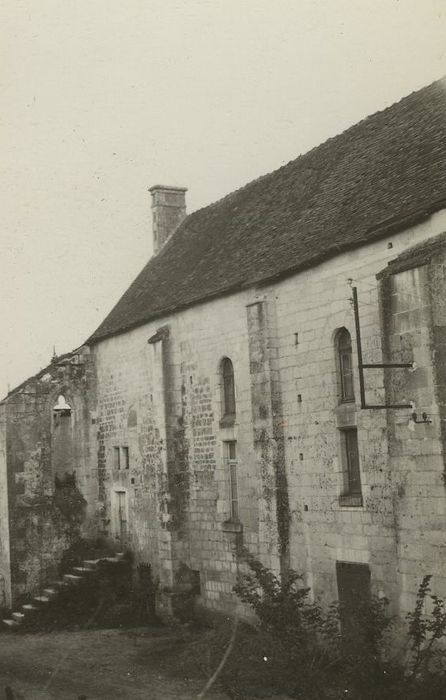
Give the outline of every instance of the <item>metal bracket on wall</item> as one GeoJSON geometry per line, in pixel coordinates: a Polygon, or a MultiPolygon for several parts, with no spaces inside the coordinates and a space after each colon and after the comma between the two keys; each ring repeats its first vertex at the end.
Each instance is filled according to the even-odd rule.
{"type": "Polygon", "coordinates": [[[375,364],[363,362],[360,323],[357,291],[357,287],[352,287],[353,303],[355,322],[356,337],[358,361],[358,366],[360,389],[360,395],[361,409],[402,409],[413,408],[412,403],[404,404],[385,404],[379,405],[367,404],[365,394],[364,369],[404,368],[413,368],[413,363],[379,363],[375,364]]]}
{"type": "Polygon", "coordinates": [[[411,420],[413,423],[420,424],[431,424],[433,421],[429,418],[427,413],[423,412],[421,416],[421,419],[418,418],[418,414],[414,411],[411,415],[411,420]]]}

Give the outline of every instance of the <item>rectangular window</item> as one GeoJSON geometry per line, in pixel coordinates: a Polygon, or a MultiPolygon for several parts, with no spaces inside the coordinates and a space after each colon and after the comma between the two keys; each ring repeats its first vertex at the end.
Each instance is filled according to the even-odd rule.
{"type": "Polygon", "coordinates": [[[230,500],[230,519],[234,521],[238,521],[239,517],[238,497],[237,474],[236,441],[230,441],[225,443],[227,468],[228,468],[230,500]]]}
{"type": "Polygon", "coordinates": [[[360,470],[357,432],[356,428],[350,428],[341,430],[342,450],[342,456],[344,476],[344,491],[340,499],[341,505],[362,506],[362,494],[360,470]]]}
{"type": "Polygon", "coordinates": [[[121,467],[120,453],[120,449],[119,447],[115,447],[113,448],[114,458],[114,469],[119,470],[121,467]]]}
{"type": "Polygon", "coordinates": [[[341,351],[340,355],[341,373],[341,380],[342,400],[347,402],[354,400],[353,375],[352,360],[352,356],[351,352],[341,351]]]}
{"type": "Polygon", "coordinates": [[[129,455],[129,447],[125,446],[121,448],[122,450],[122,458],[123,468],[127,470],[128,470],[130,466],[129,455]]]}

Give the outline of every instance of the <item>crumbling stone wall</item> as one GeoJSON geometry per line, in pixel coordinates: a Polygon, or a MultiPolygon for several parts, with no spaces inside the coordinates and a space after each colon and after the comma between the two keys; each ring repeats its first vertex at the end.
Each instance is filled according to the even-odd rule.
{"type": "Polygon", "coordinates": [[[57,566],[63,552],[76,537],[96,532],[97,483],[95,462],[91,462],[90,444],[95,438],[94,416],[95,390],[94,371],[90,364],[88,347],[73,354],[54,360],[50,366],[9,394],[2,404],[6,450],[5,470],[7,482],[12,599],[42,589],[57,572],[57,566]],[[66,445],[68,459],[64,462],[63,454],[65,446],[57,436],[58,418],[52,410],[60,394],[64,395],[71,407],[70,428],[62,437],[71,443],[66,445]]]}

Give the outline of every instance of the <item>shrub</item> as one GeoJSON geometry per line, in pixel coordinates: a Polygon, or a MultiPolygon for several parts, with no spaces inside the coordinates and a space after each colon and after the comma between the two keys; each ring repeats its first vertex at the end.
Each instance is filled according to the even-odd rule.
{"type": "Polygon", "coordinates": [[[290,697],[302,700],[317,700],[346,697],[361,700],[436,700],[446,698],[444,669],[446,657],[441,643],[446,633],[446,613],[444,600],[430,594],[430,575],[424,578],[419,590],[415,610],[408,615],[408,640],[412,654],[408,665],[395,663],[386,658],[386,635],[395,621],[388,613],[388,599],[373,597],[369,600],[358,601],[357,608],[342,636],[340,631],[341,607],[335,603],[325,608],[309,599],[309,589],[304,587],[302,576],[291,570],[280,577],[265,567],[244,549],[241,553],[248,566],[248,572],[241,576],[234,589],[240,599],[254,610],[258,619],[257,634],[262,641],[269,644],[269,680],[278,692],[286,692],[290,697]],[[431,604],[431,613],[425,613],[427,597],[431,604]]]}
{"type": "Polygon", "coordinates": [[[281,691],[297,698],[322,698],[323,688],[327,683],[327,674],[332,675],[340,662],[340,643],[339,611],[336,603],[324,610],[320,604],[310,600],[309,594],[310,590],[303,585],[303,577],[291,569],[280,578],[254,558],[247,550],[243,550],[242,555],[249,567],[249,572],[240,577],[234,589],[240,599],[254,610],[259,620],[258,632],[268,650],[266,656],[268,660],[269,674],[281,691]]]}
{"type": "Polygon", "coordinates": [[[444,666],[445,658],[445,649],[439,644],[446,634],[446,613],[444,600],[435,595],[430,594],[431,575],[425,575],[418,591],[414,611],[408,614],[409,629],[408,630],[412,655],[409,664],[409,674],[416,676],[422,676],[432,672],[441,672],[444,666]],[[431,600],[431,614],[424,613],[431,600]]]}
{"type": "Polygon", "coordinates": [[[406,645],[411,651],[406,663],[389,658],[386,636],[395,620],[389,616],[387,599],[372,598],[358,603],[356,617],[340,633],[340,621],[345,618],[339,605],[335,603],[325,607],[311,599],[300,574],[290,571],[280,577],[259,562],[245,549],[240,553],[247,565],[247,572],[240,577],[234,589],[241,601],[256,613],[256,622],[251,624],[226,619],[216,624],[197,639],[189,638],[176,667],[184,674],[197,674],[207,679],[212,678],[226,654],[226,662],[220,670],[217,681],[232,700],[252,700],[256,698],[273,697],[278,693],[297,700],[446,700],[445,651],[442,645],[446,635],[446,611],[444,601],[430,592],[430,575],[424,578],[419,590],[414,611],[407,616],[406,645]]]}

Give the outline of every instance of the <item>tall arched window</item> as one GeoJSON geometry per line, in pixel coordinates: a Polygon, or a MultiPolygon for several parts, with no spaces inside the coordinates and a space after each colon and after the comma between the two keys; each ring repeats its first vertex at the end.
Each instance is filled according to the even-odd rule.
{"type": "Polygon", "coordinates": [[[336,345],[339,373],[340,378],[341,400],[342,402],[354,401],[353,371],[352,362],[352,349],[351,336],[347,329],[343,328],[338,333],[336,341],[336,345]]]}
{"type": "Polygon", "coordinates": [[[221,370],[222,376],[222,401],[223,415],[224,417],[235,416],[236,412],[235,393],[234,373],[232,361],[227,357],[222,360],[221,370]]]}
{"type": "Polygon", "coordinates": [[[75,445],[74,418],[71,403],[68,403],[64,395],[60,394],[52,408],[53,421],[52,422],[51,447],[51,458],[54,477],[60,480],[66,479],[68,475],[72,475],[75,470],[75,445]]]}

